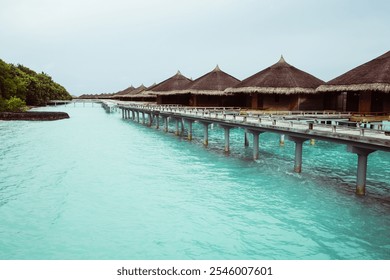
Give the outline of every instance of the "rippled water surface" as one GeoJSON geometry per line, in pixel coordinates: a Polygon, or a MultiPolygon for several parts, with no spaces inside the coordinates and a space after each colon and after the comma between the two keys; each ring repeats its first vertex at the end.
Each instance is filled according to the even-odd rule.
{"type": "Polygon", "coordinates": [[[83,105],[40,109],[45,110],[61,110],[69,113],[71,119],[51,122],[0,122],[0,259],[390,259],[390,153],[376,152],[368,156],[367,197],[355,197],[354,188],[357,156],[347,152],[345,146],[322,142],[304,144],[303,171],[300,175],[293,172],[294,146],[287,139],[284,147],[279,146],[277,134],[265,133],[260,135],[260,160],[251,161],[252,147],[244,147],[243,131],[237,128],[231,131],[231,154],[227,157],[223,152],[223,130],[215,126],[209,132],[209,148],[201,147],[202,127],[194,123],[194,141],[190,142],[159,130],[121,119],[120,113],[108,114],[97,105],[83,105]]]}

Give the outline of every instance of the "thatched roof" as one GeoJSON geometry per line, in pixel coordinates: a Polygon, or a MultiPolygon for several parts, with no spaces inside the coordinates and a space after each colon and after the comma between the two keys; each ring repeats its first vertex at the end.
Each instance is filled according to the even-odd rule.
{"type": "Polygon", "coordinates": [[[179,94],[187,93],[186,89],[188,89],[193,80],[189,79],[183,75],[178,70],[177,74],[167,79],[148,89],[145,93],[146,94],[166,95],[179,94]]]}
{"type": "Polygon", "coordinates": [[[149,91],[149,89],[153,88],[156,84],[155,82],[154,84],[148,87],[145,87],[144,85],[144,89],[137,94],[136,96],[139,97],[156,97],[156,95],[155,94],[151,94],[149,91]]]}
{"type": "Polygon", "coordinates": [[[191,85],[188,90],[189,93],[199,95],[226,95],[229,94],[223,91],[227,88],[233,87],[241,81],[221,70],[217,65],[214,70],[204,75],[193,81],[191,85]]]}
{"type": "Polygon", "coordinates": [[[133,85],[131,85],[131,86],[121,91],[115,92],[117,93],[112,94],[112,96],[119,97],[127,94],[131,92],[135,89],[133,85]]]}
{"type": "Polygon", "coordinates": [[[124,97],[133,96],[141,93],[146,89],[148,88],[146,87],[142,84],[142,85],[136,88],[135,88],[131,91],[124,95],[121,95],[124,97]]]}
{"type": "Polygon", "coordinates": [[[296,68],[287,63],[282,56],[279,61],[275,64],[249,77],[238,84],[235,87],[226,89],[226,92],[239,93],[253,93],[276,94],[298,94],[302,93],[307,94],[315,93],[315,89],[325,82],[309,74],[296,68]]]}
{"type": "Polygon", "coordinates": [[[384,54],[341,75],[321,86],[316,90],[320,92],[337,91],[378,91],[388,93],[390,92],[390,50],[384,54]]]}

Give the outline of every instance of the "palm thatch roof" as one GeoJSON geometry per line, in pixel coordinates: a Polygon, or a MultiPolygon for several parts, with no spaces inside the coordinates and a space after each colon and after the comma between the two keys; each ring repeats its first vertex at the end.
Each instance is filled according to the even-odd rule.
{"type": "Polygon", "coordinates": [[[141,93],[146,89],[148,88],[146,87],[142,84],[143,85],[138,86],[140,87],[135,88],[131,91],[126,94],[122,95],[122,97],[127,97],[136,95],[141,93]]]}
{"type": "Polygon", "coordinates": [[[167,79],[148,89],[145,93],[146,94],[164,95],[181,94],[189,92],[187,91],[186,91],[192,82],[192,80],[182,75],[179,70],[175,75],[167,79]]]}
{"type": "Polygon", "coordinates": [[[238,84],[235,87],[226,89],[227,92],[236,93],[253,93],[276,94],[311,94],[316,92],[315,90],[319,85],[324,84],[324,82],[310,74],[296,68],[287,63],[281,55],[280,60],[275,64],[249,77],[238,84]]]}
{"type": "Polygon", "coordinates": [[[227,95],[230,94],[223,91],[227,88],[233,87],[241,81],[221,70],[217,65],[215,69],[193,81],[191,85],[188,90],[189,93],[197,95],[227,95]]]}
{"type": "Polygon", "coordinates": [[[156,95],[154,94],[149,93],[149,89],[150,89],[156,85],[155,82],[154,84],[148,87],[146,87],[143,85],[142,84],[143,89],[138,92],[135,96],[138,97],[156,97],[156,95]]]}
{"type": "Polygon", "coordinates": [[[112,94],[112,96],[117,97],[119,97],[127,94],[131,92],[135,89],[133,85],[131,85],[131,86],[121,91],[115,92],[117,93],[112,94]]]}
{"type": "Polygon", "coordinates": [[[347,72],[326,83],[325,85],[322,85],[316,90],[320,92],[339,91],[378,91],[386,93],[390,93],[390,50],[384,54],[347,72]]]}

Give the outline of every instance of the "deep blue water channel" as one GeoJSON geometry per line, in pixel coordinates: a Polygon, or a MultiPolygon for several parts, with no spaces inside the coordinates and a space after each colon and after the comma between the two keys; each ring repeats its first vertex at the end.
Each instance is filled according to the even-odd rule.
{"type": "Polygon", "coordinates": [[[69,112],[70,119],[50,122],[0,122],[0,259],[390,259],[390,153],[376,152],[368,156],[367,195],[361,198],[354,194],[357,156],[347,152],[345,146],[319,141],[314,145],[304,144],[302,174],[293,173],[294,145],[286,139],[285,147],[280,147],[278,134],[265,133],[260,135],[260,159],[253,162],[251,145],[244,148],[243,130],[237,129],[231,131],[231,152],[228,157],[223,151],[224,141],[222,129],[215,126],[209,131],[209,148],[202,147],[202,126],[194,124],[194,140],[190,142],[183,138],[121,118],[121,113],[108,114],[98,105],[86,104],[84,108],[80,105],[48,107],[40,110],[69,112]]]}

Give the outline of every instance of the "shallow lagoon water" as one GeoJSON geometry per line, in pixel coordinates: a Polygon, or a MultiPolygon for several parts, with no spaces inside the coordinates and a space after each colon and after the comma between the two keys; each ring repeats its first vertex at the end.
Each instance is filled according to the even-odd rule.
{"type": "Polygon", "coordinates": [[[190,142],[159,130],[121,119],[120,113],[108,114],[97,105],[83,107],[64,106],[43,108],[39,110],[59,110],[69,112],[70,119],[51,122],[0,122],[0,259],[390,259],[390,154],[382,152],[371,153],[368,160],[367,193],[366,197],[357,197],[354,193],[357,155],[346,152],[346,146],[318,141],[314,146],[304,143],[302,174],[293,173],[294,146],[287,139],[284,147],[279,146],[277,134],[265,133],[260,135],[260,160],[251,161],[252,151],[251,146],[244,148],[242,129],[231,130],[231,152],[228,157],[223,151],[223,130],[215,126],[209,132],[209,148],[202,147],[202,126],[194,124],[194,141],[190,142]]]}

